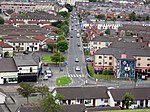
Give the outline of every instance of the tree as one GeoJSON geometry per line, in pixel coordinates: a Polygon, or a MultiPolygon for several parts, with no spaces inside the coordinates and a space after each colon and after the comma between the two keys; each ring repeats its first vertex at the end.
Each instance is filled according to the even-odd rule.
{"type": "Polygon", "coordinates": [[[69,18],[70,15],[69,12],[63,11],[59,12],[57,14],[67,18],[69,18]]]}
{"type": "Polygon", "coordinates": [[[64,32],[66,36],[68,35],[69,31],[69,27],[66,25],[62,25],[61,28],[64,32]]]}
{"type": "Polygon", "coordinates": [[[57,45],[58,50],[61,52],[65,52],[66,49],[67,51],[68,47],[68,43],[66,41],[62,40],[63,41],[59,41],[57,45]]]}
{"type": "Polygon", "coordinates": [[[53,53],[55,48],[57,48],[57,44],[53,43],[49,43],[51,44],[47,44],[48,48],[51,49],[52,54],[53,53]]]}
{"type": "Polygon", "coordinates": [[[148,17],[147,15],[145,20],[148,21],[149,21],[149,15],[148,17]]]}
{"type": "Polygon", "coordinates": [[[129,14],[129,19],[135,21],[137,20],[137,16],[135,12],[133,10],[133,12],[129,14]]]}
{"type": "Polygon", "coordinates": [[[122,99],[123,106],[123,108],[125,104],[127,110],[128,108],[129,110],[129,107],[132,103],[133,105],[133,100],[134,100],[131,94],[127,92],[126,92],[122,99]]]}
{"type": "Polygon", "coordinates": [[[64,62],[65,58],[60,52],[55,52],[53,56],[51,56],[51,61],[56,63],[57,64],[59,62],[64,62]]]}
{"type": "Polygon", "coordinates": [[[50,93],[48,94],[44,97],[40,103],[40,104],[42,111],[43,112],[63,112],[63,110],[59,104],[63,99],[64,97],[62,95],[56,94],[56,96],[54,96],[50,93]]]}
{"type": "Polygon", "coordinates": [[[65,40],[65,39],[64,35],[60,35],[57,39],[57,42],[64,40],[65,40]]]}
{"type": "Polygon", "coordinates": [[[108,28],[105,32],[105,34],[110,35],[110,30],[108,28]]]}
{"type": "Polygon", "coordinates": [[[27,104],[29,102],[28,99],[32,92],[33,94],[35,92],[34,85],[30,83],[21,82],[19,85],[21,87],[17,89],[18,93],[24,97],[28,98],[27,99],[27,104]]]}
{"type": "Polygon", "coordinates": [[[73,5],[72,7],[70,4],[65,4],[65,6],[68,10],[70,13],[73,9],[73,5]]]}
{"type": "Polygon", "coordinates": [[[10,57],[10,55],[8,51],[4,53],[4,57],[6,58],[10,57]]]}
{"type": "Polygon", "coordinates": [[[109,73],[107,69],[104,69],[102,73],[104,75],[108,75],[109,73]]]}
{"type": "Polygon", "coordinates": [[[43,96],[47,94],[49,92],[49,88],[46,86],[36,86],[35,88],[35,92],[37,92],[41,93],[43,99],[43,96]]]}
{"type": "Polygon", "coordinates": [[[64,31],[61,29],[59,30],[58,30],[53,31],[59,35],[65,35],[64,31]]]}
{"type": "Polygon", "coordinates": [[[0,24],[4,24],[4,20],[1,16],[0,19],[0,24]]]}

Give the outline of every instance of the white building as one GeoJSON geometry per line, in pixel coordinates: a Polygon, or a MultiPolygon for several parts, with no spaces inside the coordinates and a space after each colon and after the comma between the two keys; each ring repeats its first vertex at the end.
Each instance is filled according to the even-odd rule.
{"type": "Polygon", "coordinates": [[[17,37],[15,40],[15,38],[12,40],[7,40],[7,43],[12,46],[13,46],[15,52],[16,50],[16,52],[23,51],[39,51],[39,45],[38,41],[30,38],[25,37],[19,38],[21,37],[17,37]]]}
{"type": "Polygon", "coordinates": [[[60,94],[64,96],[64,98],[62,102],[60,102],[64,105],[82,104],[83,104],[88,107],[91,106],[95,107],[96,106],[104,106],[108,104],[108,100],[109,98],[106,91],[107,91],[107,87],[67,87],[65,88],[55,88],[53,91],[53,95],[55,96],[56,94],[60,94]]]}
{"type": "Polygon", "coordinates": [[[134,100],[134,104],[129,107],[132,108],[136,108],[138,107],[143,108],[150,107],[150,96],[149,91],[150,93],[150,88],[148,87],[144,87],[146,88],[128,88],[124,89],[126,88],[120,89],[108,89],[108,92],[107,90],[110,100],[109,98],[109,102],[108,104],[112,107],[117,106],[121,106],[121,107],[123,106],[122,99],[126,93],[128,93],[132,96],[134,100]]]}
{"type": "Polygon", "coordinates": [[[59,3],[64,4],[69,3],[67,4],[75,5],[76,2],[89,2],[89,0],[58,0],[59,3]]]}
{"type": "Polygon", "coordinates": [[[3,58],[6,51],[7,52],[8,52],[10,57],[14,56],[13,55],[13,47],[6,43],[2,42],[0,42],[0,54],[3,58]]]}
{"type": "Polygon", "coordinates": [[[17,83],[18,75],[18,70],[14,61],[13,58],[3,58],[1,59],[0,60],[0,84],[11,83],[17,83]]]}

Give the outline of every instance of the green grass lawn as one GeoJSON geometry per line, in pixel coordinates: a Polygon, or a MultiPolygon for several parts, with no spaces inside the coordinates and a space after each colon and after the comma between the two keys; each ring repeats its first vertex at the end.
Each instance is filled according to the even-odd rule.
{"type": "Polygon", "coordinates": [[[65,77],[57,78],[56,81],[56,85],[59,86],[64,86],[70,84],[72,82],[70,78],[66,76],[65,77]]]}
{"type": "Polygon", "coordinates": [[[113,75],[109,75],[97,74],[97,76],[94,72],[94,68],[92,66],[88,66],[88,68],[90,76],[92,76],[92,77],[97,79],[100,80],[115,80],[114,76],[113,75]]]}
{"type": "Polygon", "coordinates": [[[115,80],[114,76],[112,75],[105,75],[99,74],[101,75],[94,75],[94,78],[97,78],[99,80],[115,80]]]}
{"type": "MultiPolygon", "coordinates": [[[[108,112],[150,112],[150,109],[134,109],[132,110],[111,110],[109,111],[108,109],[108,112]]],[[[105,111],[99,111],[102,112],[107,112],[105,111]]]]}
{"type": "Polygon", "coordinates": [[[44,63],[54,64],[56,63],[51,61],[51,56],[43,56],[42,59],[43,64],[44,63]]]}

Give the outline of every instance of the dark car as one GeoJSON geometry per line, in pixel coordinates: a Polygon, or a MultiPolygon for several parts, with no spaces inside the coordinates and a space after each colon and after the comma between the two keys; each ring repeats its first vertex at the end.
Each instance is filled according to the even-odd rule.
{"type": "Polygon", "coordinates": [[[73,36],[70,36],[70,38],[73,38],[73,36]]]}
{"type": "Polygon", "coordinates": [[[24,51],[23,54],[29,54],[29,52],[28,51],[24,51]]]}

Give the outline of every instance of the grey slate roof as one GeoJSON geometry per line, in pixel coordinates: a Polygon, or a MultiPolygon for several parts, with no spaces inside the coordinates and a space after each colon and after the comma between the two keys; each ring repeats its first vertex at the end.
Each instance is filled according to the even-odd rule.
{"type": "MultiPolygon", "coordinates": [[[[62,112],[84,112],[84,111],[86,107],[82,104],[78,104],[74,105],[61,105],[61,107],[63,111],[59,111],[62,112]]],[[[20,112],[42,112],[41,108],[40,107],[36,107],[35,105],[35,107],[25,106],[21,106],[18,111],[20,110],[20,112]]]]}
{"type": "Polygon", "coordinates": [[[107,89],[106,87],[102,87],[98,86],[99,87],[73,87],[57,88],[53,89],[56,90],[58,94],[62,94],[64,97],[64,99],[90,99],[94,98],[92,99],[101,98],[108,98],[107,91],[106,93],[107,89]]]}
{"type": "Polygon", "coordinates": [[[33,56],[27,55],[18,55],[20,56],[15,56],[14,58],[15,62],[18,67],[21,66],[37,66],[37,64],[32,57],[33,56]]]}
{"type": "Polygon", "coordinates": [[[96,51],[95,55],[113,55],[115,58],[120,59],[121,59],[121,54],[126,54],[127,55],[127,59],[134,59],[133,55],[134,56],[150,56],[150,49],[146,49],[142,48],[131,49],[130,47],[124,46],[126,47],[118,48],[102,48],[96,51]]]}
{"type": "Polygon", "coordinates": [[[104,42],[110,42],[110,38],[102,36],[97,36],[99,37],[95,37],[92,41],[96,41],[97,43],[97,41],[104,42]]]}
{"type": "Polygon", "coordinates": [[[3,58],[1,59],[0,60],[0,72],[17,72],[18,70],[15,63],[13,58],[3,58]]]}
{"type": "Polygon", "coordinates": [[[86,111],[89,112],[93,112],[106,111],[107,112],[108,109],[109,111],[112,110],[120,110],[122,109],[118,106],[114,107],[106,106],[108,107],[94,107],[86,108],[86,111]]]}
{"type": "Polygon", "coordinates": [[[109,91],[111,92],[112,96],[115,101],[121,101],[126,92],[130,93],[133,97],[135,101],[136,100],[149,100],[150,98],[150,93],[149,95],[150,91],[150,87],[147,87],[143,88],[129,88],[125,89],[127,88],[119,89],[110,89],[109,91]]]}
{"type": "Polygon", "coordinates": [[[86,108],[85,105],[81,104],[78,104],[74,105],[65,105],[61,106],[64,111],[65,112],[84,112],[85,108],[86,108]]]}

